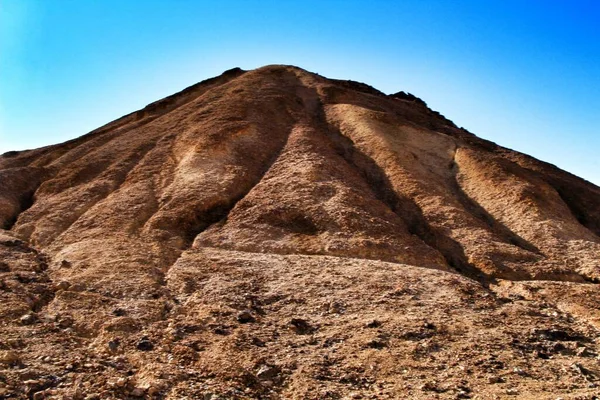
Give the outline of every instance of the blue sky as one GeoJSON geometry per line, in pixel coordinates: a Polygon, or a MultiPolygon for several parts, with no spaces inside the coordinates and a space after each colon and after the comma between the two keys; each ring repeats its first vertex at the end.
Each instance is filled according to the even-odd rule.
{"type": "Polygon", "coordinates": [[[300,1],[232,1],[0,0],[0,152],[43,146],[74,138],[162,97],[235,66],[248,69],[268,64],[292,64],[326,76],[363,81],[387,93],[403,90],[414,93],[450,119],[482,137],[555,164],[600,185],[600,3],[593,1],[514,0],[300,1]]]}

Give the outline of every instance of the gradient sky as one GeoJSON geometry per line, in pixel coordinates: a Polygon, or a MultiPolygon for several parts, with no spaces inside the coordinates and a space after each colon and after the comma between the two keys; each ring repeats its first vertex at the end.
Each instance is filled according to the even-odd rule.
{"type": "Polygon", "coordinates": [[[363,81],[387,93],[406,90],[424,99],[430,107],[479,136],[547,161],[600,185],[600,2],[571,0],[482,0],[296,1],[74,0],[0,0],[0,152],[30,148],[66,141],[197,82],[236,66],[247,70],[267,64],[293,64],[328,77],[363,81]]]}

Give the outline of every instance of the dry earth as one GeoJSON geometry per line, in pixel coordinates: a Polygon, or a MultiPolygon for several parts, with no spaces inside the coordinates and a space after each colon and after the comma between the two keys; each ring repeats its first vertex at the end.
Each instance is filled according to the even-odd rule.
{"type": "Polygon", "coordinates": [[[230,70],[64,144],[0,155],[0,335],[0,398],[67,399],[528,399],[597,399],[600,392],[600,188],[553,166],[482,140],[431,110],[420,99],[402,92],[388,96],[362,83],[327,79],[292,66],[270,66],[251,71],[230,70]]]}

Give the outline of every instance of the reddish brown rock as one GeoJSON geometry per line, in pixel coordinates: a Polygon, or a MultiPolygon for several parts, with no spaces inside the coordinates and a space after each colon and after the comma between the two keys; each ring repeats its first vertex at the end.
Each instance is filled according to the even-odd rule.
{"type": "Polygon", "coordinates": [[[251,71],[230,70],[66,143],[0,156],[0,359],[1,390],[18,398],[46,395],[69,398],[145,396],[149,398],[416,398],[549,398],[598,395],[600,375],[597,360],[600,323],[600,188],[553,166],[485,141],[460,128],[409,93],[388,96],[358,82],[332,80],[290,66],[270,66],[251,71]]]}

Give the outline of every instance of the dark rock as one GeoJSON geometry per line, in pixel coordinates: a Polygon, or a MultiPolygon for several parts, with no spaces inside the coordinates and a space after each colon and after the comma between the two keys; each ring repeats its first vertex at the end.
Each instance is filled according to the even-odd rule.
{"type": "Polygon", "coordinates": [[[236,318],[238,322],[242,323],[243,324],[248,323],[255,322],[255,318],[250,310],[246,310],[239,312],[236,318]]]}
{"type": "Polygon", "coordinates": [[[124,309],[120,308],[117,308],[112,311],[113,315],[118,316],[124,316],[126,315],[126,311],[124,309]]]}
{"type": "Polygon", "coordinates": [[[69,314],[59,314],[55,317],[55,321],[57,322],[59,328],[64,329],[71,327],[74,323],[74,321],[73,317],[69,314]]]}
{"type": "Polygon", "coordinates": [[[62,290],[66,290],[71,286],[69,282],[65,281],[59,281],[54,287],[55,290],[57,291],[62,290]]]}
{"type": "Polygon", "coordinates": [[[436,330],[436,326],[432,323],[428,322],[424,322],[423,326],[425,329],[432,330],[436,330]]]}
{"type": "MultiPolygon", "coordinates": [[[[108,342],[108,346],[110,350],[110,351],[115,352],[118,348],[120,344],[120,340],[117,338],[108,342]]],[[[138,344],[138,349],[139,347],[139,342],[138,344]]]]}
{"type": "Polygon", "coordinates": [[[30,325],[36,322],[37,321],[37,317],[36,315],[32,313],[28,313],[28,314],[23,315],[20,319],[21,324],[26,325],[30,325]]]}
{"type": "Polygon", "coordinates": [[[372,320],[367,323],[364,325],[368,328],[377,328],[381,326],[381,322],[377,320],[372,320]]]}
{"type": "Polygon", "coordinates": [[[402,91],[399,92],[390,95],[391,97],[399,99],[413,102],[421,105],[425,107],[427,107],[427,103],[418,97],[410,93],[402,91]]]}
{"type": "Polygon", "coordinates": [[[279,368],[271,366],[269,366],[263,365],[259,370],[256,375],[259,380],[271,380],[279,375],[279,368]]]}
{"type": "Polygon", "coordinates": [[[218,335],[222,335],[224,336],[229,334],[229,330],[224,327],[219,326],[212,328],[213,333],[217,334],[218,335]]]}
{"type": "Polygon", "coordinates": [[[298,334],[307,334],[313,331],[313,328],[306,320],[298,318],[293,318],[290,320],[290,324],[293,330],[298,334]]]}
{"type": "Polygon", "coordinates": [[[0,272],[9,272],[10,270],[10,268],[8,264],[0,261],[0,272]]]}
{"type": "Polygon", "coordinates": [[[382,349],[388,346],[386,341],[378,339],[374,339],[370,341],[365,345],[369,348],[378,349],[382,349]]]}
{"type": "Polygon", "coordinates": [[[535,334],[539,340],[559,341],[585,341],[588,339],[570,330],[552,329],[547,330],[537,330],[535,334]]]}
{"type": "Polygon", "coordinates": [[[139,350],[144,351],[148,351],[153,350],[154,346],[152,342],[148,339],[149,338],[145,336],[137,343],[136,348],[139,350]]]}

